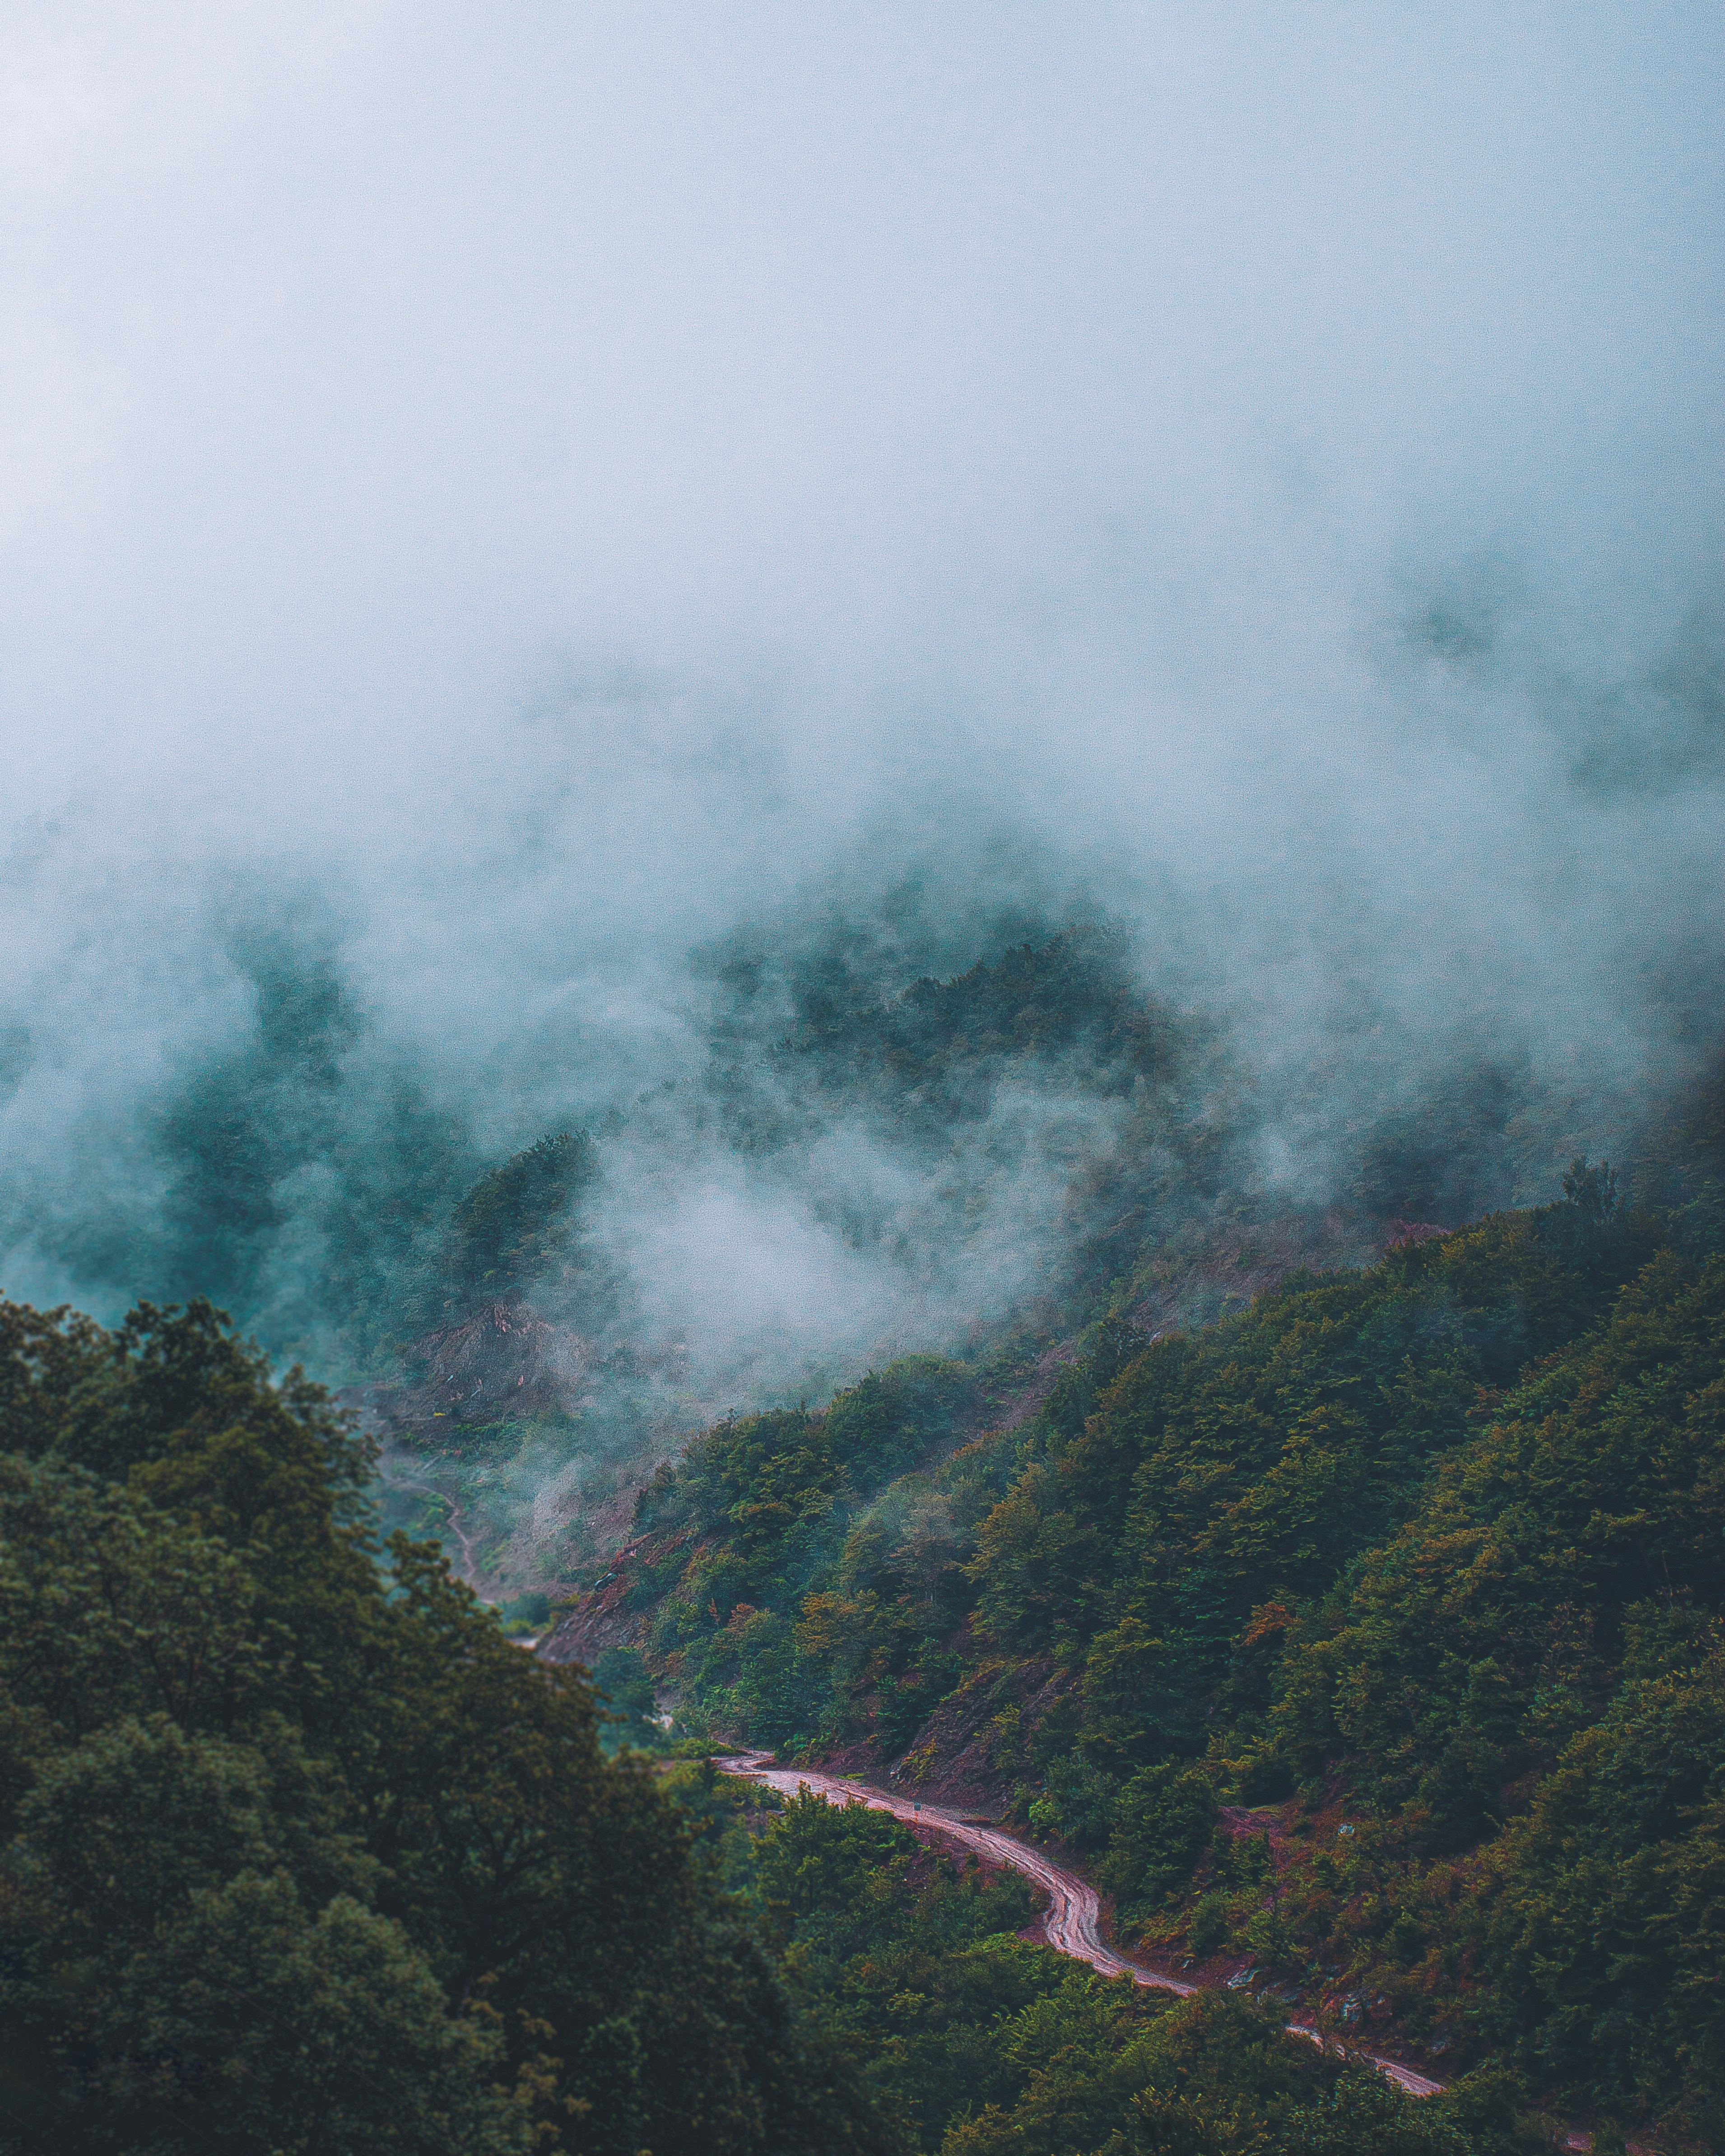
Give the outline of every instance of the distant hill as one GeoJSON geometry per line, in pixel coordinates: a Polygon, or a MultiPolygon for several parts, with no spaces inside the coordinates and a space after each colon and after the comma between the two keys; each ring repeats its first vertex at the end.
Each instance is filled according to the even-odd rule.
{"type": "Polygon", "coordinates": [[[817,1397],[910,1351],[963,1358],[995,1423],[1024,1420],[1098,1322],[1118,1318],[1153,1337],[1235,1312],[1294,1271],[1372,1265],[1389,1245],[1556,1188],[1575,1104],[1548,1098],[1528,1074],[1473,1055],[1402,1069],[1383,1101],[1358,1096],[1366,1078],[1316,1065],[1295,1079],[1244,1070],[1212,1019],[1149,991],[1128,938],[1105,924],[994,935],[974,963],[942,976],[922,969],[929,939],[839,920],[783,938],[736,937],[699,962],[708,998],[701,1067],[588,1127],[550,1134],[480,1174],[365,1306],[368,1380],[347,1394],[385,1436],[395,1518],[425,1532],[455,1507],[488,1592],[565,1594],[603,1562],[638,1488],[691,1433],[721,1414],[817,1397]],[[687,1255],[687,1317],[627,1246],[642,1226],[651,1253],[657,1213],[704,1180],[768,1206],[762,1250],[737,1260],[723,1214],[687,1255]],[[873,1317],[815,1312],[798,1341],[773,1317],[701,1306],[710,1278],[750,1263],[793,1270],[808,1251],[834,1265],[873,1317]],[[1281,1117],[1307,1133],[1313,1157],[1293,1180],[1266,1168],[1266,1132],[1281,1117]]]}
{"type": "Polygon", "coordinates": [[[1634,1179],[1656,1204],[1625,1204],[1615,1172],[1575,1162],[1559,1202],[1460,1226],[1380,1221],[1374,1262],[1332,1269],[1358,1219],[1281,1226],[1215,1224],[1116,1285],[1107,1308],[1066,1350],[891,1365],[820,1409],[742,1417],[710,1430],[641,1491],[631,1535],[562,1620],[552,1656],[635,1647],[685,1722],[999,1812],[1090,1858],[1127,1937],[1296,1991],[1348,2020],[1382,2022],[1450,2065],[1504,2056],[1573,2108],[1717,2133],[1725,2093],[1725,2030],[1713,1987],[1725,1912],[1725,1299],[1717,1084],[1652,1118],[1634,1179]]]}

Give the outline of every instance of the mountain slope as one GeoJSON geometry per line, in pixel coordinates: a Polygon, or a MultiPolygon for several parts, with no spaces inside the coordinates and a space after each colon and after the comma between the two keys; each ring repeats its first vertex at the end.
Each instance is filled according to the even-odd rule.
{"type": "MultiPolygon", "coordinates": [[[[1399,1245],[1367,1270],[1288,1281],[1238,1316],[1153,1342],[1122,1316],[1098,1324],[1033,1415],[991,1430],[977,1374],[957,1364],[890,1369],[829,1408],[721,1425],[642,1496],[636,1540],[565,1631],[629,1624],[687,1723],[902,1779],[960,1802],[991,1804],[1091,1857],[1126,1933],[1199,1958],[1233,1953],[1358,2019],[1378,2015],[1447,2061],[1507,2054],[1574,2105],[1708,2129],[1725,2087],[1708,1955],[1725,1917],[1719,1563],[1724,1476],[1725,1268],[1681,1216],[1625,1213],[1609,1174],[1577,1164],[1563,1204],[1399,1245]]],[[[1686,1183],[1707,1187],[1692,1148],[1686,1183]]]]}

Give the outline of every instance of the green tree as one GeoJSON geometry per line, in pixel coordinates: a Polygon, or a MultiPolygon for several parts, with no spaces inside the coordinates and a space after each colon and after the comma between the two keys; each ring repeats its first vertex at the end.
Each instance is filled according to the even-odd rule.
{"type": "Polygon", "coordinates": [[[433,1547],[396,1537],[381,1564],[364,1503],[367,1450],[297,1373],[281,1383],[207,1305],[181,1312],[141,1308],[111,1334],[62,1313],[0,1312],[0,2148],[90,2149],[267,2148],[506,2151],[557,2133],[590,2156],[884,2148],[883,2128],[852,2069],[801,2026],[762,1949],[691,1856],[691,1828],[640,1767],[603,1759],[588,1682],[520,1652],[433,1547]]]}

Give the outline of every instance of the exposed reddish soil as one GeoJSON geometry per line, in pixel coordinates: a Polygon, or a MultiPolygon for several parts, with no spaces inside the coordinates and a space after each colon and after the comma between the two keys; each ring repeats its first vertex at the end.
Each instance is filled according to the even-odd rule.
{"type": "Polygon", "coordinates": [[[644,1634],[647,1613],[629,1608],[626,1599],[629,1587],[629,1561],[634,1549],[619,1551],[610,1560],[611,1574],[603,1586],[577,1597],[539,1645],[540,1657],[555,1664],[589,1663],[608,1647],[639,1646],[644,1634]]]}
{"type": "Polygon", "coordinates": [[[410,1385],[367,1387],[357,1403],[375,1416],[385,1435],[429,1435],[439,1419],[458,1425],[487,1423],[505,1418],[566,1411],[574,1404],[593,1358],[591,1343],[569,1328],[553,1326],[525,1302],[493,1302],[468,1321],[425,1336],[409,1350],[409,1361],[423,1373],[410,1385]]]}

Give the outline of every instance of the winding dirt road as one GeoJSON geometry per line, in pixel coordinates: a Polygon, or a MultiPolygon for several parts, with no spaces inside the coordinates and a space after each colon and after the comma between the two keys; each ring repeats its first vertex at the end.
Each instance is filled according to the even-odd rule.
{"type": "Polygon", "coordinates": [[[442,1540],[445,1533],[453,1533],[461,1549],[462,1560],[455,1574],[470,1586],[475,1585],[477,1576],[476,1564],[470,1537],[459,1524],[462,1507],[449,1497],[446,1492],[432,1486],[415,1482],[398,1481],[395,1486],[438,1497],[449,1508],[444,1518],[437,1524],[437,1538],[442,1540]]]}
{"type": "MultiPolygon", "coordinates": [[[[1026,1876],[1050,1897],[1043,1923],[1046,1940],[1058,1951],[1086,1963],[1107,1977],[1127,1975],[1140,1984],[1189,1996],[1200,1987],[1124,1959],[1101,1940],[1099,1897],[1083,1879],[1053,1862],[1034,1847],[999,1829],[955,1810],[811,1769],[776,1768],[767,1753],[741,1753],[715,1760],[720,1769],[792,1794],[803,1786],[834,1802],[859,1801],[912,1824],[937,1827],[946,1836],[1026,1876]]],[[[1417,2097],[1438,2094],[1444,2086],[1393,2060],[1359,2051],[1350,2055],[1375,2066],[1403,2091],[1417,2097]]],[[[1317,2030],[1296,2022],[1287,2024],[1289,2032],[1319,2044],[1324,2041],[1317,2030]]]]}

